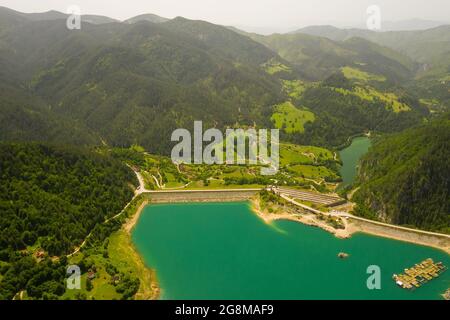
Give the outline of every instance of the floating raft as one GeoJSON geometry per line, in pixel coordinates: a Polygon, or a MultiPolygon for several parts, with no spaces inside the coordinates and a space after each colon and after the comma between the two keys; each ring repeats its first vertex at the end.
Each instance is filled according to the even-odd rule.
{"type": "Polygon", "coordinates": [[[410,290],[421,287],[422,285],[435,278],[439,277],[440,274],[447,270],[447,267],[441,262],[434,263],[434,261],[430,258],[429,258],[414,266],[408,269],[405,269],[403,274],[398,275],[396,274],[393,275],[393,279],[397,285],[405,289],[409,289],[410,290]]]}

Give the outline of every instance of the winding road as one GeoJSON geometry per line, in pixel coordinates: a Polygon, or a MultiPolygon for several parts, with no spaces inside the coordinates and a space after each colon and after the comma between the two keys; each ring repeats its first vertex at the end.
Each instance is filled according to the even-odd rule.
{"type": "MultiPolygon", "coordinates": [[[[121,212],[114,216],[105,220],[103,223],[107,223],[112,220],[114,220],[121,216],[130,205],[135,198],[141,194],[149,192],[150,190],[145,189],[145,185],[144,180],[141,174],[134,170],[133,171],[136,175],[139,182],[139,185],[135,191],[135,195],[133,197],[126,205],[122,210],[121,212]]],[[[93,231],[91,231],[86,237],[82,243],[70,254],[65,257],[70,258],[76,254],[86,245],[87,241],[91,236],[93,231]]]]}
{"type": "Polygon", "coordinates": [[[338,217],[346,219],[351,219],[365,222],[385,227],[392,228],[398,230],[419,233],[421,234],[442,237],[450,239],[450,235],[433,232],[416,229],[409,228],[391,224],[385,223],[364,218],[353,215],[347,212],[333,210],[328,213],[323,212],[297,202],[281,192],[280,196],[287,201],[293,204],[309,211],[316,214],[327,215],[333,217],[338,217]]]}

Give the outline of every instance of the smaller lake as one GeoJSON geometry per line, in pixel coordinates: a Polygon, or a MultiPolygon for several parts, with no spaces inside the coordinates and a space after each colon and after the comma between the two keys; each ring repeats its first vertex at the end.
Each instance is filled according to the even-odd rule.
{"type": "Polygon", "coordinates": [[[340,172],[343,179],[342,187],[352,184],[357,175],[357,169],[359,161],[363,155],[367,153],[371,145],[371,140],[367,137],[358,137],[353,139],[351,145],[344,149],[339,152],[341,158],[343,162],[340,172]]]}

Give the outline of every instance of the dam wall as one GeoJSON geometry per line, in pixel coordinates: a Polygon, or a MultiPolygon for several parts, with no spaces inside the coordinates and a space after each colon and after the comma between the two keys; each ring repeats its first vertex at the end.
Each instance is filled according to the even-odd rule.
{"type": "Polygon", "coordinates": [[[362,232],[395,239],[433,247],[443,250],[449,254],[450,254],[450,236],[448,235],[429,232],[405,228],[393,225],[384,224],[373,221],[368,221],[354,217],[349,220],[362,232]]]}
{"type": "Polygon", "coordinates": [[[233,189],[229,190],[200,190],[166,191],[147,192],[146,194],[149,196],[152,203],[172,203],[195,202],[223,202],[244,201],[248,200],[258,193],[262,189],[233,189]]]}

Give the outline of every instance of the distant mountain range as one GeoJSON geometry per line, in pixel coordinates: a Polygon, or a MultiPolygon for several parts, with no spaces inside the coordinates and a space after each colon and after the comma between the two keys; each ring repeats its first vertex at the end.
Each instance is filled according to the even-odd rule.
{"type": "MultiPolygon", "coordinates": [[[[22,17],[34,21],[49,21],[56,20],[67,19],[69,15],[64,13],[52,10],[50,11],[39,13],[23,13],[4,7],[0,6],[0,10],[3,14],[8,13],[11,15],[21,16],[22,17]]],[[[130,24],[135,23],[142,21],[146,21],[156,23],[161,23],[167,21],[171,19],[166,18],[153,14],[143,14],[127,19],[122,22],[130,24]]],[[[93,24],[104,24],[116,22],[117,23],[122,21],[101,15],[81,15],[81,21],[93,24]]]]}
{"type": "Polygon", "coordinates": [[[0,7],[0,129],[0,140],[37,140],[90,145],[104,143],[117,146],[139,144],[155,153],[168,153],[172,147],[167,143],[174,128],[192,126],[194,120],[203,120],[206,126],[224,128],[237,125],[271,127],[275,118],[292,116],[287,113],[281,115],[279,105],[287,101],[294,105],[295,118],[278,121],[279,125],[295,127],[294,122],[305,122],[296,133],[288,130],[282,134],[285,140],[333,147],[344,143],[349,136],[368,130],[395,131],[418,123],[427,113],[426,108],[446,107],[449,103],[448,93],[449,29],[444,27],[421,31],[378,33],[354,29],[346,30],[329,27],[310,27],[293,34],[258,35],[201,21],[190,20],[180,17],[169,20],[153,15],[143,15],[121,22],[101,16],[83,16],[85,23],[81,30],[71,31],[64,26],[67,15],[53,11],[39,14],[26,14],[0,7]],[[314,115],[313,120],[304,121],[304,111],[314,115]]]}
{"type": "Polygon", "coordinates": [[[295,32],[295,34],[306,34],[314,36],[324,37],[334,41],[344,41],[356,37],[362,38],[397,51],[407,56],[418,63],[422,64],[421,68],[423,72],[439,74],[443,76],[449,72],[450,64],[450,25],[445,25],[434,28],[420,31],[377,32],[359,29],[340,29],[330,26],[320,26],[303,28],[295,32]]]}
{"type": "MultiPolygon", "coordinates": [[[[0,6],[0,12],[5,19],[7,14],[11,16],[21,17],[28,20],[37,21],[48,21],[66,19],[70,15],[53,10],[48,12],[36,13],[23,13],[0,6]]],[[[82,15],[82,21],[93,24],[102,24],[114,22],[119,22],[118,20],[104,16],[98,15],[82,15]]]]}
{"type": "MultiPolygon", "coordinates": [[[[394,31],[414,31],[430,29],[445,25],[450,25],[450,22],[445,22],[415,18],[411,19],[396,21],[383,21],[381,32],[394,31]]],[[[330,25],[320,25],[298,29],[297,31],[287,32],[283,32],[279,30],[286,30],[286,27],[280,28],[257,26],[236,25],[235,28],[242,30],[246,32],[268,35],[275,33],[308,33],[308,28],[322,28],[326,27],[337,28],[330,25]]],[[[3,11],[9,11],[21,15],[26,16],[30,19],[38,21],[39,20],[50,20],[65,19],[67,18],[67,14],[53,10],[47,12],[37,13],[22,13],[0,6],[3,11]]],[[[155,23],[162,23],[171,19],[149,13],[147,14],[142,14],[122,21],[126,23],[135,23],[141,21],[147,21],[155,23]]],[[[82,15],[82,20],[94,24],[101,24],[115,22],[122,22],[119,20],[100,15],[82,15]]],[[[359,29],[364,30],[367,26],[362,26],[345,27],[340,29],[359,29]]]]}
{"type": "MultiPolygon", "coordinates": [[[[414,31],[430,29],[445,25],[449,25],[450,21],[445,22],[421,19],[416,18],[414,19],[396,21],[389,21],[383,20],[381,26],[380,32],[395,31],[414,31]]],[[[296,31],[301,29],[290,26],[252,26],[243,24],[241,25],[233,25],[237,28],[246,32],[264,35],[270,35],[276,33],[295,33],[296,31]]],[[[347,24],[340,22],[330,22],[332,21],[319,24],[310,24],[310,26],[333,26],[342,29],[367,29],[366,24],[347,24]]]]}
{"type": "Polygon", "coordinates": [[[159,15],[149,14],[142,14],[144,15],[139,15],[135,17],[133,17],[124,21],[126,23],[136,23],[142,21],[146,21],[154,23],[161,23],[169,21],[170,19],[158,16],[159,15]]]}
{"type": "Polygon", "coordinates": [[[450,22],[444,22],[429,20],[421,19],[415,18],[417,19],[411,19],[399,21],[382,21],[382,31],[414,31],[430,29],[445,25],[449,25],[450,22]]]}

